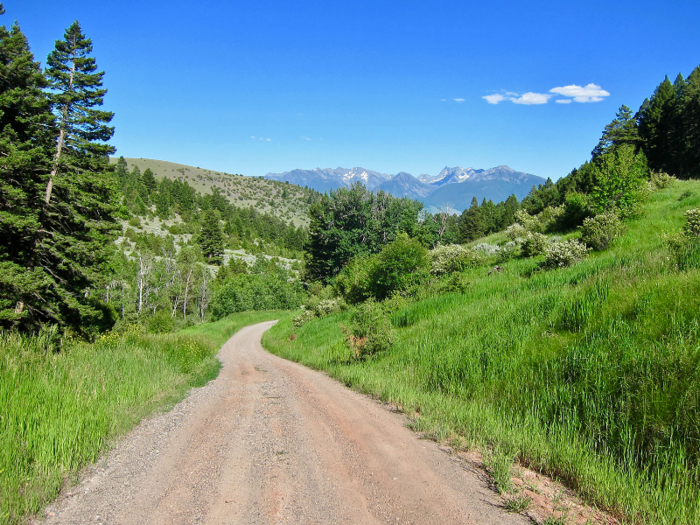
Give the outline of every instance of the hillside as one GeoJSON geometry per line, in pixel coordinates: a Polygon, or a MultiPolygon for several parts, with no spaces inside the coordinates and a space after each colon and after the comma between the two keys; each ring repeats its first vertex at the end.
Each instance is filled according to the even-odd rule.
{"type": "MultiPolygon", "coordinates": [[[[626,230],[607,250],[590,252],[580,262],[564,268],[544,269],[542,255],[532,257],[507,252],[507,236],[502,232],[478,240],[470,247],[482,255],[478,262],[443,279],[427,280],[407,298],[396,295],[381,304],[392,326],[386,349],[360,360],[346,342],[348,327],[360,322],[346,311],[295,325],[287,320],[274,327],[264,339],[265,347],[281,356],[324,370],[345,383],[395,405],[412,418],[414,428],[440,440],[448,439],[453,445],[479,448],[489,460],[496,487],[507,492],[521,486],[514,498],[536,498],[511,465],[527,466],[562,480],[587,500],[629,523],[698,523],[700,519],[700,452],[697,422],[700,418],[700,384],[698,378],[700,287],[700,250],[696,242],[684,251],[671,251],[669,241],[685,225],[685,211],[700,207],[700,181],[685,181],[650,194],[639,217],[626,222],[626,230]],[[503,270],[490,272],[498,263],[503,270]]],[[[579,231],[569,231],[563,239],[579,238],[579,231]]]]}
{"type": "MultiPolygon", "coordinates": [[[[137,166],[142,173],[149,168],[158,180],[165,177],[187,183],[203,194],[211,193],[212,188],[219,188],[224,196],[237,207],[252,207],[260,212],[271,214],[287,222],[292,221],[295,226],[308,225],[308,205],[314,191],[293,184],[254,177],[249,177],[237,174],[231,174],[159,160],[136,158],[125,158],[130,170],[137,166]]],[[[116,162],[118,158],[112,158],[111,162],[116,162]]]]}

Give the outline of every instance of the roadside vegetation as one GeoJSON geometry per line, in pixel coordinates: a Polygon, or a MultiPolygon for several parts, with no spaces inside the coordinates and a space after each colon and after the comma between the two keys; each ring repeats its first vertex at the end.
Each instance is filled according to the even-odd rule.
{"type": "Polygon", "coordinates": [[[284,317],[284,312],[244,312],[171,334],[148,334],[138,325],[125,326],[123,331],[106,333],[91,344],[63,339],[59,350],[56,330],[46,330],[38,336],[25,336],[17,334],[0,333],[0,404],[2,411],[0,424],[0,523],[18,523],[37,512],[55,497],[63,484],[74,480],[80,468],[96,460],[115,440],[152,412],[167,409],[183,398],[191,387],[201,386],[217,376],[220,364],[215,356],[222,344],[243,326],[284,317]]]}
{"type": "MultiPolygon", "coordinates": [[[[440,440],[459,437],[462,442],[554,476],[576,489],[586,499],[631,522],[662,523],[694,523],[700,521],[700,477],[697,421],[700,417],[700,389],[697,372],[700,327],[697,314],[700,307],[700,253],[678,255],[668,242],[687,225],[685,211],[700,206],[700,182],[680,182],[651,194],[639,217],[626,222],[627,232],[616,239],[606,251],[591,252],[574,265],[545,270],[546,254],[499,261],[499,252],[483,256],[481,262],[452,273],[425,279],[411,298],[398,293],[378,304],[389,321],[390,346],[364,355],[356,351],[357,339],[349,340],[347,329],[354,322],[352,310],[331,314],[294,327],[291,318],[278,324],[263,336],[265,347],[277,354],[327,372],[353,387],[399,406],[412,417],[414,428],[440,440]],[[499,263],[504,270],[488,274],[499,263]]],[[[482,240],[481,245],[502,246],[509,241],[503,232],[482,240]]],[[[575,239],[581,234],[574,232],[564,237],[575,239]]]]}

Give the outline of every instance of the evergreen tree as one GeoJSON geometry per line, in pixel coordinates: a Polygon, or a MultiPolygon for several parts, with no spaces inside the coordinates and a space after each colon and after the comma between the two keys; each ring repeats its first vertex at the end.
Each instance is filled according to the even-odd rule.
{"type": "Polygon", "coordinates": [[[142,175],[141,180],[143,184],[147,190],[149,196],[155,192],[157,188],[157,182],[153,173],[150,168],[146,168],[142,175]]]}
{"type": "Polygon", "coordinates": [[[473,197],[470,207],[463,212],[460,219],[459,230],[460,241],[464,243],[469,242],[483,236],[484,232],[482,212],[477,199],[473,197]]]}
{"type": "Polygon", "coordinates": [[[700,178],[700,67],[698,65],[688,77],[679,96],[679,127],[683,137],[679,142],[679,175],[686,178],[700,178]]]}
{"type": "Polygon", "coordinates": [[[35,288],[30,295],[24,294],[17,298],[16,311],[25,327],[45,322],[57,322],[64,327],[71,327],[75,332],[85,334],[110,322],[110,315],[95,291],[101,283],[104,267],[109,256],[110,240],[115,229],[113,181],[108,155],[115,150],[105,142],[113,135],[113,128],[108,126],[113,114],[95,108],[103,103],[102,73],[96,71],[95,59],[89,56],[92,50],[92,42],[83,35],[78,22],[73,22],[48,58],[46,76],[49,82],[48,95],[54,115],[55,134],[52,157],[43,197],[39,206],[38,220],[30,252],[24,262],[28,275],[41,274],[41,289],[35,288]]]}
{"type": "Polygon", "coordinates": [[[40,217],[42,197],[50,167],[52,140],[51,127],[52,117],[48,100],[42,90],[46,83],[40,67],[34,59],[25,36],[15,24],[10,30],[0,25],[0,329],[8,329],[18,325],[26,329],[37,327],[36,311],[43,308],[45,312],[52,309],[43,296],[43,290],[50,285],[49,276],[41,268],[29,267],[28,263],[33,256],[35,233],[41,228],[40,217]]]}
{"type": "Polygon", "coordinates": [[[636,150],[640,145],[640,140],[636,122],[629,107],[622,105],[616,114],[616,118],[609,124],[605,126],[602,136],[598,144],[592,152],[593,159],[595,160],[601,157],[605,153],[615,148],[624,144],[632,145],[636,150]]]}
{"type": "Polygon", "coordinates": [[[203,254],[210,264],[220,264],[224,253],[224,238],[220,223],[219,215],[216,210],[207,210],[203,216],[201,227],[197,240],[203,254]]]}
{"type": "Polygon", "coordinates": [[[647,158],[650,168],[657,171],[674,172],[673,165],[672,141],[674,114],[676,110],[676,90],[667,76],[662,83],[658,86],[650,99],[645,100],[639,112],[639,134],[642,141],[643,149],[647,158]]]}

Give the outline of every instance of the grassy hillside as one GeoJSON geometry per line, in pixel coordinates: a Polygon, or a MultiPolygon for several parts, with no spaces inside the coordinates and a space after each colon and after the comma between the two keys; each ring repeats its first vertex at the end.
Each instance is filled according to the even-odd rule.
{"type": "MultiPolygon", "coordinates": [[[[220,172],[159,160],[135,158],[125,158],[130,170],[136,165],[142,173],[149,167],[159,181],[162,177],[185,182],[203,194],[210,193],[213,187],[218,187],[231,203],[239,207],[252,207],[258,211],[274,215],[287,221],[292,221],[295,226],[308,224],[309,197],[314,192],[295,185],[260,178],[220,172]]],[[[117,158],[111,158],[112,162],[116,162],[117,158]]]]}
{"type": "MultiPolygon", "coordinates": [[[[502,264],[504,271],[487,275],[496,260],[462,273],[468,284],[464,293],[445,293],[403,306],[391,314],[394,346],[370,360],[354,359],[340,326],[350,326],[349,313],[331,315],[295,328],[289,319],[278,324],[263,338],[266,348],[282,356],[328,372],[353,387],[396,404],[413,417],[415,428],[439,439],[449,438],[487,452],[500,465],[517,462],[561,479],[589,501],[632,523],[700,523],[700,270],[697,263],[679,270],[663,236],[678,232],[684,223],[684,211],[700,206],[700,182],[679,182],[648,197],[643,216],[628,223],[627,232],[606,251],[591,254],[573,267],[545,271],[540,268],[541,258],[517,258],[502,264]]],[[[497,485],[508,490],[509,473],[495,471],[497,485]]]]}

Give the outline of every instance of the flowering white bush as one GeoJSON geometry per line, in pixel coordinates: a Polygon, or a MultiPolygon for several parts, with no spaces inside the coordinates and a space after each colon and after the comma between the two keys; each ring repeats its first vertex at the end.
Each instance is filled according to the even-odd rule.
{"type": "Polygon", "coordinates": [[[517,223],[518,223],[528,231],[531,232],[542,232],[542,225],[537,217],[530,215],[526,210],[520,209],[515,212],[515,218],[517,223]]]}
{"type": "Polygon", "coordinates": [[[508,227],[505,231],[505,236],[512,241],[516,241],[525,237],[528,231],[520,224],[516,222],[508,227]]]}
{"type": "Polygon", "coordinates": [[[438,275],[460,271],[476,266],[481,262],[478,254],[471,250],[467,249],[460,245],[450,244],[452,245],[442,245],[433,249],[430,254],[432,260],[431,269],[431,273],[438,275]]]}
{"type": "Polygon", "coordinates": [[[545,248],[545,259],[544,266],[547,268],[560,268],[569,266],[582,259],[586,255],[588,248],[576,239],[573,239],[568,241],[551,243],[545,248]]]}
{"type": "Polygon", "coordinates": [[[479,252],[485,256],[496,255],[500,252],[501,248],[495,244],[483,243],[479,243],[472,247],[475,252],[479,252]]]}
{"type": "Polygon", "coordinates": [[[581,227],[582,241],[589,247],[595,250],[603,250],[607,248],[613,240],[623,232],[623,225],[616,213],[608,212],[585,219],[581,227]]]}
{"type": "Polygon", "coordinates": [[[548,243],[546,235],[539,233],[528,232],[521,245],[522,253],[526,257],[534,257],[543,253],[544,253],[548,243]]]}
{"type": "Polygon", "coordinates": [[[684,228],[685,233],[691,235],[700,236],[700,208],[695,208],[697,209],[692,209],[685,212],[686,220],[686,224],[684,228]]]}

